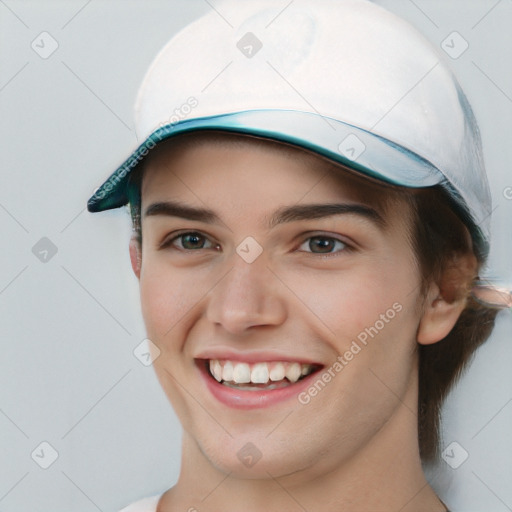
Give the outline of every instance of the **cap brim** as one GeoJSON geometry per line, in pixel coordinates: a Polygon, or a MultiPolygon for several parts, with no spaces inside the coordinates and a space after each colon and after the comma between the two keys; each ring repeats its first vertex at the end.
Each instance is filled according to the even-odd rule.
{"type": "Polygon", "coordinates": [[[285,110],[253,110],[185,120],[156,129],[130,156],[95,192],[88,202],[87,208],[92,213],[120,207],[128,203],[127,186],[129,175],[158,143],[177,135],[200,130],[218,130],[258,136],[295,145],[310,150],[349,167],[362,174],[381,181],[401,186],[423,188],[441,183],[444,179],[442,173],[434,166],[411,151],[370,132],[318,114],[285,110]]]}

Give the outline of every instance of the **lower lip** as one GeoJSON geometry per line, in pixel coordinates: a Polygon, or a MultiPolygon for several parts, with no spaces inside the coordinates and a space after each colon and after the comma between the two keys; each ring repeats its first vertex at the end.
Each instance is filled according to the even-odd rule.
{"type": "Polygon", "coordinates": [[[268,407],[295,397],[300,393],[310,386],[310,381],[317,375],[317,371],[298,381],[283,388],[268,390],[249,390],[245,391],[240,389],[231,388],[220,383],[210,375],[202,361],[198,365],[201,375],[204,380],[207,387],[211,393],[217,400],[226,405],[233,408],[244,409],[252,409],[268,407]]]}

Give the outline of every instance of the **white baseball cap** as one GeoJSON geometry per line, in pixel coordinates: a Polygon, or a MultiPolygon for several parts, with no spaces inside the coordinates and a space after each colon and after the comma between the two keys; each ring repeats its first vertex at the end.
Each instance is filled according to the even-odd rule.
{"type": "Polygon", "coordinates": [[[168,42],[152,63],[139,90],[135,112],[137,137],[143,142],[96,191],[87,204],[89,211],[94,212],[120,207],[128,203],[126,187],[130,173],[159,142],[179,134],[200,130],[219,130],[257,136],[288,143],[316,152],[372,178],[406,187],[425,187],[440,185],[449,192],[472,235],[476,251],[485,258],[489,249],[491,198],[483,161],[479,131],[471,108],[456,79],[443,61],[444,57],[415,29],[402,19],[367,0],[294,0],[285,8],[278,2],[267,0],[228,1],[183,29],[168,42]]]}

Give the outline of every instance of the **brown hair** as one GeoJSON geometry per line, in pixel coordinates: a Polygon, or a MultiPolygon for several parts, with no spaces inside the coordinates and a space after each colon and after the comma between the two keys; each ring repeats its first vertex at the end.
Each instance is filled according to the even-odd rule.
{"type": "MultiPolygon", "coordinates": [[[[439,456],[440,426],[440,413],[445,397],[468,365],[477,348],[486,341],[491,333],[498,310],[489,308],[475,301],[470,293],[473,282],[477,275],[473,275],[460,290],[466,297],[466,305],[454,327],[446,337],[438,342],[428,345],[418,345],[419,359],[418,433],[421,458],[425,461],[435,460],[439,456]]],[[[424,291],[429,282],[438,282],[444,273],[458,273],[456,255],[474,254],[476,261],[476,273],[480,272],[485,257],[475,252],[467,228],[454,211],[456,207],[444,188],[437,186],[430,188],[416,191],[412,194],[414,231],[413,238],[415,252],[422,274],[422,283],[424,291]]]]}
{"type": "MultiPolygon", "coordinates": [[[[470,295],[471,285],[484,262],[484,257],[474,250],[468,230],[462,221],[457,205],[443,187],[437,186],[421,189],[410,189],[388,185],[372,180],[375,185],[384,189],[382,196],[384,209],[392,208],[395,201],[404,200],[410,205],[412,213],[410,240],[421,274],[421,290],[424,294],[431,282],[440,282],[442,276],[449,272],[457,274],[457,255],[474,255],[476,262],[475,275],[470,276],[459,288],[459,296],[444,297],[447,301],[456,300],[464,293],[466,300],[466,306],[452,330],[444,339],[430,345],[417,345],[419,361],[418,430],[420,454],[423,461],[433,461],[438,457],[440,440],[440,413],[443,402],[449,391],[468,365],[474,352],[489,336],[493,328],[497,310],[486,307],[476,302],[470,295]]],[[[142,243],[142,235],[140,217],[141,199],[140,194],[143,170],[143,164],[130,177],[127,191],[128,195],[135,239],[142,243]]],[[[241,143],[247,136],[214,132],[201,132],[201,136],[180,135],[180,143],[191,147],[205,141],[220,143],[241,143]]],[[[287,149],[293,152],[308,152],[299,148],[268,140],[250,138],[254,141],[287,149]]],[[[369,180],[356,174],[363,181],[369,180]]]]}

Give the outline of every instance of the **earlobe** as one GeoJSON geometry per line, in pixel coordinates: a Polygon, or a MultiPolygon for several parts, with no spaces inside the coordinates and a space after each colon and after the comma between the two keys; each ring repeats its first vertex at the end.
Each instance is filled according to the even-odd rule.
{"type": "Polygon", "coordinates": [[[417,336],[418,343],[426,345],[435,343],[446,337],[455,325],[466,305],[470,284],[474,279],[477,266],[476,259],[473,254],[455,256],[452,262],[444,271],[439,284],[432,283],[425,299],[423,312],[418,329],[417,336]]]}
{"type": "Polygon", "coordinates": [[[438,293],[432,298],[430,296],[426,302],[421,320],[418,328],[417,337],[418,343],[426,345],[435,343],[446,337],[455,325],[466,304],[466,299],[463,298],[449,302],[438,293]]]}
{"type": "Polygon", "coordinates": [[[132,237],[129,245],[129,249],[131,264],[133,271],[137,278],[140,279],[141,263],[141,249],[139,241],[132,237]]]}

